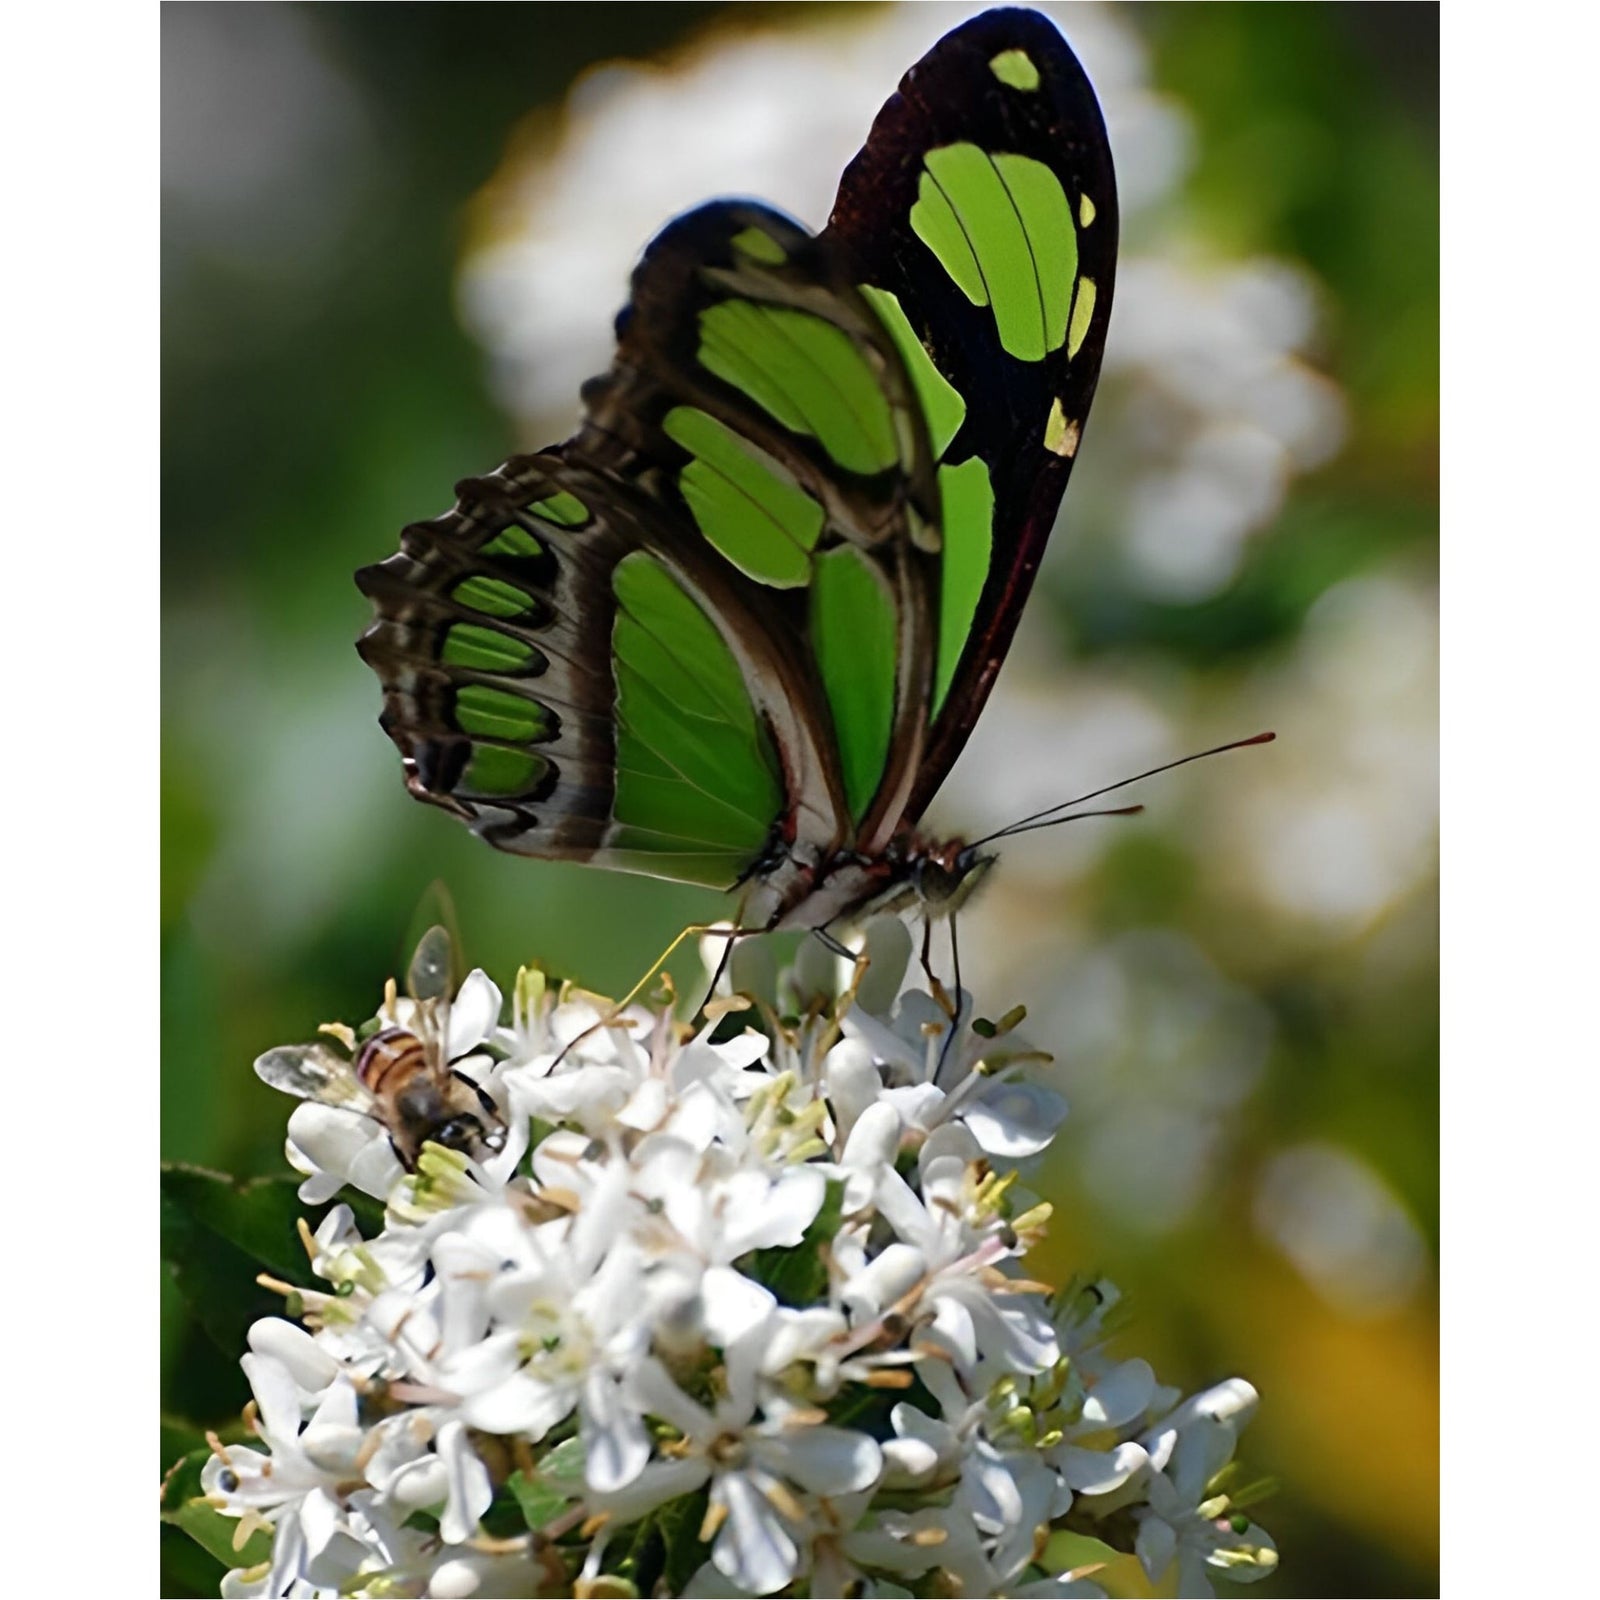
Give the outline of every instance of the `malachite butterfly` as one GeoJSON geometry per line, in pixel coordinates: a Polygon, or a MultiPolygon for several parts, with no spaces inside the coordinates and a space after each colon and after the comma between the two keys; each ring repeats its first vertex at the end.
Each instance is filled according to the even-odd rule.
{"type": "Polygon", "coordinates": [[[377,612],[358,649],[384,682],[383,726],[400,750],[411,793],[451,811],[497,848],[741,891],[740,926],[818,928],[877,907],[950,904],[984,859],[971,846],[925,840],[916,825],[972,730],[1013,636],[1076,456],[1097,380],[1112,299],[1119,219],[1104,121],[1085,73],[1053,23],[1037,13],[1004,8],[958,26],[908,72],[843,176],[829,223],[819,236],[757,202],[716,200],[672,222],[650,243],[634,273],[611,370],[584,386],[585,419],[573,438],[459,485],[453,511],[405,529],[400,552],[356,575],[377,612]]]}

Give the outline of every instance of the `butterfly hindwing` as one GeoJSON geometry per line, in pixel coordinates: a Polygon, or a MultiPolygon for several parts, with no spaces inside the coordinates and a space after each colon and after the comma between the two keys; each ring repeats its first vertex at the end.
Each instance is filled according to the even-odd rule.
{"type": "Polygon", "coordinates": [[[915,819],[944,778],[983,705],[1013,634],[1067,482],[1097,381],[1112,298],[1118,227],[1115,181],[1103,120],[1087,76],[1053,23],[1036,13],[1008,8],[983,14],[949,33],[909,72],[875,121],[866,145],[844,173],[824,238],[839,247],[897,332],[924,399],[939,465],[946,545],[932,735],[907,809],[915,819]]]}
{"type": "Polygon", "coordinates": [[[624,867],[728,887],[779,846],[819,860],[857,836],[874,814],[897,818],[920,758],[935,645],[931,625],[939,562],[938,495],[932,452],[914,387],[892,337],[831,252],[774,211],[728,201],[692,212],[659,234],[637,268],[612,370],[585,387],[585,423],[569,442],[463,484],[452,512],[406,530],[400,554],[358,576],[379,612],[360,649],[385,682],[384,725],[402,751],[412,792],[449,808],[500,848],[624,867]]]}

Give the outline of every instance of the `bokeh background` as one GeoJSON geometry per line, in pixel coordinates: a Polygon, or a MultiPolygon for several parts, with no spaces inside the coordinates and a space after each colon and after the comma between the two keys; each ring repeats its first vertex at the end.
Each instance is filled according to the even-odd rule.
{"type": "MultiPolygon", "coordinates": [[[[1134,1296],[1140,1317],[1127,1345],[1189,1388],[1239,1372],[1265,1397],[1244,1454],[1282,1483],[1263,1515],[1284,1555],[1265,1595],[1437,1594],[1437,10],[1433,6],[1052,6],[1101,91],[1118,167],[1126,230],[1105,377],[1057,533],[999,689],[930,821],[969,834],[1203,745],[1273,727],[1280,740],[1145,785],[1146,814],[1018,839],[962,922],[963,966],[991,1015],[1021,1000],[1073,1113],[1038,1186],[1059,1205],[1045,1275],[1103,1269],[1134,1296]]],[[[468,960],[505,975],[530,958],[610,993],[626,989],[686,921],[718,911],[716,899],[661,883],[499,856],[403,793],[371,677],[351,648],[366,613],[350,573],[393,549],[401,525],[446,508],[454,481],[569,430],[580,380],[601,369],[633,256],[673,212],[716,193],[753,192],[820,226],[841,169],[906,65],[972,8],[964,5],[192,5],[163,8],[163,1156],[244,1172],[281,1172],[285,1105],[249,1073],[255,1053],[369,1008],[437,881],[454,897],[468,960]]],[[[165,1404],[203,1422],[238,1411],[246,1386],[162,1284],[165,1404]]],[[[187,1594],[204,1574],[189,1552],[163,1592],[187,1594]]]]}

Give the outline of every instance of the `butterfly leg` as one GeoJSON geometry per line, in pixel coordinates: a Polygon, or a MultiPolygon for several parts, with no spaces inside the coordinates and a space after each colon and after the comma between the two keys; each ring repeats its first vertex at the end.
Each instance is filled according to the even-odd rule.
{"type": "Polygon", "coordinates": [[[685,927],[621,1000],[613,1003],[609,1011],[596,1022],[573,1038],[563,1049],[553,1065],[559,1065],[569,1050],[598,1031],[617,1025],[626,1010],[665,966],[683,943],[692,938],[715,934],[728,941],[706,999],[697,1010],[697,1014],[711,998],[731,951],[733,940],[765,931],[757,928],[728,927],[719,924],[695,924],[685,927]]]}
{"type": "Polygon", "coordinates": [[[950,1050],[960,1026],[962,1006],[962,989],[957,925],[958,913],[952,910],[949,916],[949,922],[954,988],[953,1006],[946,1006],[951,1015],[951,1022],[940,1051],[939,1059],[934,1076],[934,1083],[939,1082],[950,1050]]]}
{"type": "Polygon", "coordinates": [[[856,953],[852,950],[829,931],[827,925],[810,930],[831,954],[853,962],[857,959],[856,953]]]}

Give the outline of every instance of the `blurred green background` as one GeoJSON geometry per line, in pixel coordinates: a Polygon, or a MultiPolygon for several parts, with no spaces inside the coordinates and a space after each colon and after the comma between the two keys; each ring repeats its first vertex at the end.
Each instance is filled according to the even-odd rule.
{"type": "MultiPolygon", "coordinates": [[[[1437,919],[1436,915],[1437,9],[1428,5],[1053,7],[1104,96],[1125,201],[1124,257],[1102,391],[1054,544],[999,690],[932,820],[969,833],[1219,739],[1276,727],[1280,743],[1156,780],[1145,817],[1021,840],[963,922],[963,965],[990,1015],[1021,999],[1074,1112],[1038,1185],[1059,1204],[1045,1275],[1099,1268],[1134,1295],[1140,1316],[1125,1345],[1189,1388],[1239,1372],[1264,1394],[1243,1455],[1283,1483],[1262,1515],[1284,1558],[1260,1594],[1437,1594],[1437,919]]],[[[723,191],[757,192],[820,225],[838,172],[901,71],[969,7],[614,5],[198,5],[163,8],[163,1156],[248,1173],[281,1172],[285,1104],[248,1067],[261,1049],[370,1012],[435,880],[454,896],[468,959],[504,977],[526,959],[619,993],[712,898],[657,882],[499,856],[403,793],[372,679],[351,648],[366,614],[350,573],[393,549],[401,525],[446,508],[454,481],[567,431],[581,375],[601,368],[632,255],[676,208],[723,191]]],[[[210,1424],[238,1411],[248,1389],[163,1281],[164,1400],[169,1412],[210,1424]]],[[[188,1594],[207,1574],[184,1556],[163,1592],[188,1594]]]]}

